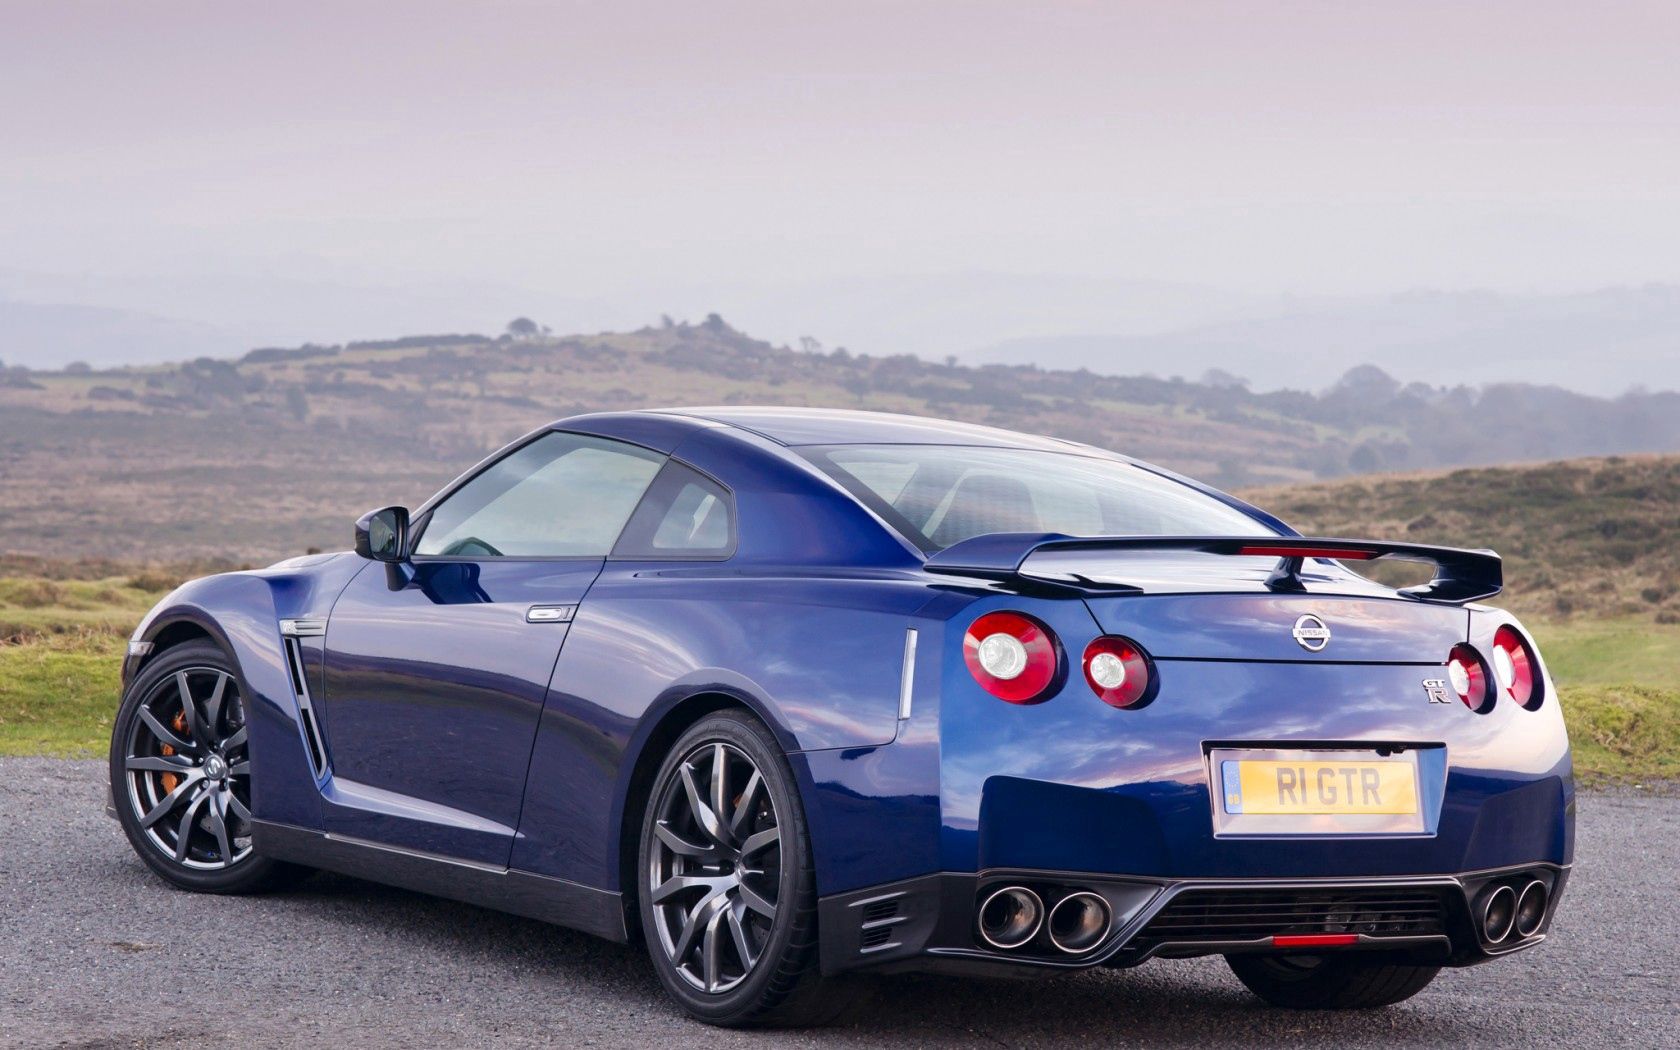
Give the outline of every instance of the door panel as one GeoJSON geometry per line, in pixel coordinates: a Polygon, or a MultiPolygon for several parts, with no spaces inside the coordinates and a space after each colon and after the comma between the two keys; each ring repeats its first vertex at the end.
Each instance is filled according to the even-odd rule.
{"type": "Polygon", "coordinates": [[[555,662],[570,624],[565,618],[527,619],[532,607],[576,606],[601,569],[601,558],[537,562],[514,559],[430,562],[389,569],[372,564],[346,588],[332,611],[326,640],[324,725],[334,783],[328,785],[328,831],[505,866],[517,822],[533,738],[555,662]]]}
{"type": "Polygon", "coordinates": [[[324,787],[327,831],[501,867],[507,865],[519,817],[535,732],[554,668],[574,612],[666,456],[611,439],[547,430],[491,461],[417,516],[409,561],[365,569],[342,593],[330,616],[325,640],[324,725],[331,775],[324,787]]]}

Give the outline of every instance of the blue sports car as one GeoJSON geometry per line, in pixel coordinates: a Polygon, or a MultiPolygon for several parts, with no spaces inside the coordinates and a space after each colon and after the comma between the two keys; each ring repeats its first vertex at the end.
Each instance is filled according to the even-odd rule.
{"type": "Polygon", "coordinates": [[[111,809],[143,862],[175,886],[224,894],[274,887],[314,868],[348,873],[644,944],[665,988],[695,1018],[722,1025],[819,1023],[843,1006],[862,972],[1044,973],[1218,953],[1262,1000],[1295,1008],[1374,1008],[1412,997],[1444,966],[1474,965],[1542,942],[1571,867],[1575,822],[1570,752],[1554,689],[1532,640],[1509,614],[1477,603],[1501,590],[1501,562],[1492,552],[1300,535],[1264,511],[1172,473],[1095,447],[964,424],[860,412],[740,407],[583,415],[544,427],[491,456],[414,512],[385,507],[356,523],[355,550],[190,581],[150,611],[129,642],[110,758],[111,809]],[[1397,559],[1432,566],[1413,587],[1385,587],[1348,566],[1397,559]]]}

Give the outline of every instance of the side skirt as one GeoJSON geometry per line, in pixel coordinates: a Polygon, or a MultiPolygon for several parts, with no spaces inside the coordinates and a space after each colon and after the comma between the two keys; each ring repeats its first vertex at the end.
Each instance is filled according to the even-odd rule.
{"type": "Polygon", "coordinates": [[[561,925],[621,943],[628,939],[621,894],[529,872],[456,859],[365,840],[258,820],[253,822],[253,847],[257,854],[561,925]]]}

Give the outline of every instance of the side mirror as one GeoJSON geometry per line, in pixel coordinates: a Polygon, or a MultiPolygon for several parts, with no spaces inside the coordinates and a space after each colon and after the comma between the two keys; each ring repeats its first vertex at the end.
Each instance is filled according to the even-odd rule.
{"type": "Polygon", "coordinates": [[[395,563],[403,561],[407,553],[409,518],[407,508],[395,506],[372,511],[362,516],[355,524],[355,550],[358,555],[376,561],[395,563]]]}

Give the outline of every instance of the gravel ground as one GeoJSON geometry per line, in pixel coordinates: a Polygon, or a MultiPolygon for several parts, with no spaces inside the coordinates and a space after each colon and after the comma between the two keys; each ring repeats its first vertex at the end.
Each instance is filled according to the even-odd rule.
{"type": "Polygon", "coordinates": [[[1385,1011],[1335,1016],[1264,1009],[1216,960],[1153,962],[1133,971],[1097,971],[1030,983],[901,977],[885,981],[851,1023],[818,1031],[738,1033],[694,1025],[666,1002],[640,952],[537,923],[339,877],[318,876],[296,892],[259,898],[218,898],[171,891],[146,871],[102,808],[101,763],[0,758],[0,803],[12,822],[0,843],[0,1046],[285,1046],[306,1044],[369,1046],[902,1046],[1181,1045],[1262,1048],[1302,1046],[1677,1046],[1680,976],[1671,947],[1680,940],[1674,897],[1680,862],[1680,815],[1672,798],[1592,793],[1580,802],[1579,862],[1549,943],[1517,957],[1470,970],[1446,971],[1420,997],[1385,1011]]]}

